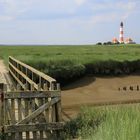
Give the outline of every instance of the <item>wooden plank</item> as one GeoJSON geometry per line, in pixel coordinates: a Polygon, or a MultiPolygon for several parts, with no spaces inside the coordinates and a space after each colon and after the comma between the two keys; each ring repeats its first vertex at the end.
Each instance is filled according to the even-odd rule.
{"type": "Polygon", "coordinates": [[[15,114],[15,100],[13,99],[11,99],[11,118],[12,124],[15,124],[16,123],[15,114]]]}
{"type": "MultiPolygon", "coordinates": [[[[44,111],[44,115],[46,119],[46,123],[49,123],[49,109],[47,109],[44,111]]],[[[47,101],[48,103],[48,99],[46,98],[44,98],[43,103],[44,105],[47,101]]]]}
{"type": "MultiPolygon", "coordinates": [[[[6,105],[5,105],[5,111],[7,111],[5,113],[7,112],[7,117],[8,117],[8,124],[11,124],[12,112],[11,112],[12,110],[11,109],[10,101],[9,100],[5,100],[5,103],[6,105]]],[[[6,115],[6,114],[5,114],[6,115]]]]}
{"type": "MultiPolygon", "coordinates": [[[[28,102],[29,114],[28,113],[29,117],[32,113],[32,109],[35,107],[32,108],[33,102],[34,104],[33,99],[29,99],[28,102]]],[[[33,138],[33,131],[29,132],[29,135],[30,139],[33,138]]],[[[30,120],[31,121],[27,123],[29,124],[33,123],[34,119],[30,120]]]]}
{"type": "MultiPolygon", "coordinates": [[[[35,99],[32,99],[31,102],[31,110],[32,112],[31,113],[35,111],[36,110],[35,103],[35,99]]],[[[37,132],[35,131],[31,132],[33,133],[33,139],[36,140],[37,138],[37,132]]],[[[34,119],[30,122],[35,123],[36,119],[37,118],[34,119]]]]}
{"type": "MultiPolygon", "coordinates": [[[[38,120],[41,124],[42,123],[46,121],[46,117],[44,112],[43,111],[44,116],[42,115],[40,115],[38,120]]],[[[41,99],[38,99],[39,106],[41,107],[43,104],[43,98],[39,98],[41,99]]],[[[43,131],[40,131],[40,139],[44,138],[43,137],[43,131]]]]}
{"type": "Polygon", "coordinates": [[[60,97],[61,96],[59,91],[21,91],[19,92],[9,92],[5,93],[5,99],[18,99],[23,98],[21,99],[28,98],[41,98],[56,97],[60,97]]]}
{"type": "Polygon", "coordinates": [[[58,130],[63,129],[64,123],[60,122],[55,122],[57,123],[48,123],[50,124],[45,123],[33,124],[26,124],[12,125],[5,125],[4,129],[5,131],[5,133],[12,133],[19,132],[23,132],[27,131],[25,132],[34,131],[41,131],[54,130],[58,130]]]}
{"type": "Polygon", "coordinates": [[[48,84],[46,83],[44,83],[43,88],[44,91],[48,91],[48,84]]]}
{"type": "MultiPolygon", "coordinates": [[[[8,124],[9,120],[8,116],[9,117],[7,106],[8,99],[5,99],[4,102],[4,113],[3,111],[4,115],[4,124],[6,125],[7,124],[8,126],[9,122],[8,124]]],[[[0,116],[1,118],[1,113],[0,116]]]]}
{"type": "Polygon", "coordinates": [[[18,101],[18,121],[21,121],[22,119],[22,115],[21,110],[22,112],[21,105],[21,99],[18,99],[17,103],[18,101]]]}
{"type": "MultiPolygon", "coordinates": [[[[62,111],[61,104],[61,100],[55,104],[56,112],[56,122],[58,122],[62,121],[62,111]]],[[[60,95],[61,97],[61,92],[60,85],[61,84],[57,83],[57,90],[60,91],[60,95]]]]}
{"type": "MultiPolygon", "coordinates": [[[[21,98],[17,100],[18,110],[18,121],[21,121],[22,119],[22,110],[21,106],[22,106],[21,102],[21,98]]],[[[18,140],[22,140],[22,132],[19,132],[17,136],[17,138],[18,140]]],[[[21,88],[19,84],[17,84],[17,90],[20,90],[21,88]]],[[[18,64],[18,66],[19,66],[19,65],[18,64]]]]}
{"type": "Polygon", "coordinates": [[[25,102],[22,98],[21,100],[21,106],[20,107],[21,111],[20,109],[22,117],[23,118],[25,118],[26,114],[24,113],[26,112],[25,109],[25,102]]]}
{"type": "Polygon", "coordinates": [[[37,140],[37,131],[33,131],[33,140],[37,140]]]}
{"type": "Polygon", "coordinates": [[[61,122],[62,120],[62,114],[61,101],[60,101],[55,104],[56,114],[56,122],[61,122]]]}
{"type": "Polygon", "coordinates": [[[4,84],[0,84],[1,89],[0,90],[0,135],[3,135],[3,131],[4,121],[4,94],[3,90],[4,84]]]}
{"type": "MultiPolygon", "coordinates": [[[[21,121],[22,119],[22,112],[21,105],[22,107],[21,103],[21,99],[18,99],[18,121],[21,121]]],[[[20,132],[18,136],[18,139],[21,140],[22,138],[22,132],[20,132]]]]}
{"type": "MultiPolygon", "coordinates": [[[[14,124],[16,123],[15,114],[15,100],[13,99],[11,99],[11,123],[14,124]]],[[[16,133],[12,133],[11,136],[12,139],[15,139],[16,133]]]]}
{"type": "Polygon", "coordinates": [[[40,76],[44,79],[51,83],[52,82],[56,82],[56,80],[49,76],[41,72],[26,64],[25,64],[22,62],[18,60],[17,60],[14,58],[10,56],[9,57],[9,58],[23,66],[28,69],[40,76]]]}
{"type": "MultiPolygon", "coordinates": [[[[53,104],[52,107],[52,122],[56,122],[56,111],[55,104],[53,104]]],[[[54,92],[55,89],[55,85],[52,83],[51,87],[52,87],[51,91],[52,89],[54,92]]],[[[52,100],[52,99],[51,98],[51,100],[52,100]]]]}
{"type": "MultiPolygon", "coordinates": [[[[26,119],[26,115],[27,117],[29,113],[29,108],[28,99],[24,99],[25,103],[25,117],[26,119]]],[[[30,138],[29,133],[30,132],[25,131],[26,133],[26,139],[29,139],[30,138]]],[[[20,120],[19,122],[21,122],[20,120]]]]}
{"type": "MultiPolygon", "coordinates": [[[[45,104],[40,107],[34,112],[30,115],[26,116],[25,119],[24,119],[21,121],[17,123],[16,124],[16,125],[21,124],[28,123],[28,122],[36,117],[46,110],[49,106],[49,103],[47,103],[45,104]]],[[[52,105],[59,101],[61,99],[59,98],[55,98],[51,100],[51,105],[52,105]]]]}

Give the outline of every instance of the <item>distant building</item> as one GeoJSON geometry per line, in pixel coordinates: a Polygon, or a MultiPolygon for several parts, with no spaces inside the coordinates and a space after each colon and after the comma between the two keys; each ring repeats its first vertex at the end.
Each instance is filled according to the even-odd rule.
{"type": "Polygon", "coordinates": [[[113,38],[112,41],[113,44],[125,43],[126,44],[137,44],[130,38],[128,38],[124,39],[124,25],[122,21],[120,24],[120,30],[119,41],[117,38],[113,38]]]}
{"type": "Polygon", "coordinates": [[[112,43],[116,44],[120,42],[116,39],[118,38],[113,38],[112,41],[112,43]]]}
{"type": "Polygon", "coordinates": [[[135,44],[135,42],[130,38],[126,38],[125,43],[126,44],[135,44]]]}

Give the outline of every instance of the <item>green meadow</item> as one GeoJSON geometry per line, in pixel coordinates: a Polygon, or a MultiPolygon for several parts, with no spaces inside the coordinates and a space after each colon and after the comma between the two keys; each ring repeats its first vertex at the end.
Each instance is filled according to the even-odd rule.
{"type": "MultiPolygon", "coordinates": [[[[52,76],[56,79],[63,84],[67,83],[69,81],[74,80],[87,74],[91,74],[96,75],[96,74],[105,75],[109,75],[130,74],[140,72],[140,45],[128,45],[100,46],[92,45],[70,46],[66,46],[61,46],[0,46],[0,58],[3,59],[6,65],[8,64],[8,56],[12,56],[52,76]]],[[[140,140],[140,105],[138,104],[136,105],[114,106],[106,107],[90,108],[86,107],[82,108],[80,113],[76,119],[67,122],[62,133],[61,140],[77,138],[85,140],[140,140]]]]}
{"type": "Polygon", "coordinates": [[[1,46],[0,49],[0,55],[1,59],[4,59],[6,64],[7,64],[8,60],[8,56],[10,55],[20,60],[53,77],[54,78],[63,85],[64,85],[83,76],[88,74],[101,75],[113,75],[128,74],[135,73],[139,72],[140,68],[140,45],[125,45],[121,44],[123,45],[109,45],[111,46],[103,45],[90,45],[70,46],[66,45],[54,46],[1,46]]]}
{"type": "Polygon", "coordinates": [[[140,45],[113,45],[107,46],[101,45],[103,46],[93,45],[86,45],[74,46],[62,45],[58,46],[59,45],[55,46],[0,46],[0,57],[6,59],[7,61],[7,57],[10,55],[15,57],[24,61],[46,61],[46,62],[50,61],[69,60],[75,61],[77,63],[85,64],[85,63],[108,60],[112,60],[121,61],[128,60],[132,61],[133,60],[140,59],[140,45]],[[26,54],[26,58],[25,56],[26,54]]]}

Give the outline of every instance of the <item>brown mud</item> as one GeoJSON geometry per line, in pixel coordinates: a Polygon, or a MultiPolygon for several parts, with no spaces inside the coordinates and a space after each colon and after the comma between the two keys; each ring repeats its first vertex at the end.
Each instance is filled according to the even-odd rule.
{"type": "Polygon", "coordinates": [[[112,104],[129,103],[135,103],[140,102],[140,76],[134,75],[132,76],[110,77],[95,77],[91,76],[89,77],[85,77],[65,87],[62,91],[62,106],[64,114],[64,119],[68,118],[69,116],[69,119],[75,117],[79,111],[81,107],[87,105],[91,106],[96,105],[112,104]]]}

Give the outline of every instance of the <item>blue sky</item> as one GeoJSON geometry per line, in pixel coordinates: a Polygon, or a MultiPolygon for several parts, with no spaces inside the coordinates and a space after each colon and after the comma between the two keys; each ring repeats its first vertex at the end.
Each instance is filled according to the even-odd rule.
{"type": "Polygon", "coordinates": [[[140,31],[139,27],[140,23],[140,0],[0,0],[0,44],[92,44],[96,43],[100,41],[102,42],[112,40],[113,37],[119,37],[119,25],[122,20],[125,26],[124,28],[125,32],[125,37],[130,37],[139,44],[140,42],[140,31]]]}

